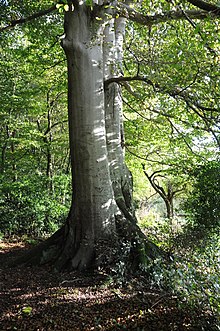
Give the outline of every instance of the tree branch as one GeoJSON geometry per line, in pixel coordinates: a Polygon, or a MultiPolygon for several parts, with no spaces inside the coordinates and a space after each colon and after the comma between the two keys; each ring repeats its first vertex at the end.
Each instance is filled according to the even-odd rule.
{"type": "Polygon", "coordinates": [[[114,83],[123,83],[121,84],[131,81],[142,81],[153,87],[157,87],[151,80],[146,77],[142,76],[130,76],[126,77],[122,76],[117,76],[119,77],[113,77],[106,80],[105,80],[104,84],[105,90],[109,84],[114,83]]]}
{"type": "MultiPolygon", "coordinates": [[[[183,100],[188,107],[202,120],[205,125],[203,130],[212,134],[219,148],[220,146],[220,140],[218,137],[218,132],[214,130],[218,128],[217,124],[212,121],[215,120],[219,113],[219,108],[209,107],[205,106],[200,103],[197,96],[190,95],[186,89],[186,88],[182,89],[178,87],[174,87],[172,90],[168,90],[167,88],[156,83],[146,77],[142,76],[120,76],[118,77],[113,77],[105,81],[104,85],[106,89],[109,83],[116,83],[124,85],[127,81],[142,81],[153,87],[156,91],[163,93],[167,93],[171,97],[175,99],[179,99],[183,100]],[[212,116],[212,112],[216,114],[216,117],[212,116]],[[211,112],[211,117],[207,115],[211,112]],[[215,129],[211,127],[214,126],[215,129]]],[[[166,116],[167,120],[171,123],[170,116],[163,114],[161,115],[166,116]]],[[[132,96],[138,97],[134,94],[132,90],[132,96]]],[[[158,113],[155,109],[151,111],[158,113]]]]}
{"type": "Polygon", "coordinates": [[[57,9],[56,4],[44,10],[42,10],[29,16],[14,20],[10,21],[8,25],[5,26],[0,28],[0,32],[2,32],[6,30],[10,29],[16,26],[24,23],[29,22],[35,19],[46,15],[56,10],[57,9]]]}
{"type": "Polygon", "coordinates": [[[220,9],[217,7],[219,10],[216,10],[216,8],[214,8],[215,10],[208,11],[204,10],[186,10],[183,14],[183,10],[174,10],[165,12],[160,14],[150,15],[145,15],[136,11],[132,8],[124,4],[120,4],[119,10],[117,14],[130,20],[145,26],[150,26],[161,23],[173,20],[186,20],[186,16],[191,19],[203,19],[209,17],[211,13],[215,16],[220,17],[220,13],[219,11],[220,9]]]}
{"type": "Polygon", "coordinates": [[[175,87],[171,90],[169,90],[165,87],[153,82],[153,81],[144,76],[127,76],[129,77],[123,76],[116,76],[118,77],[113,77],[109,79],[107,79],[104,83],[105,89],[106,89],[108,85],[115,82],[116,83],[124,85],[124,83],[134,81],[141,81],[151,86],[155,89],[158,89],[159,92],[165,92],[172,97],[175,98],[179,97],[185,101],[190,103],[199,109],[203,111],[219,113],[219,109],[217,108],[204,106],[198,101],[198,97],[195,96],[195,100],[186,90],[186,88],[181,89],[180,87],[175,87]]]}
{"type": "Polygon", "coordinates": [[[144,171],[144,173],[151,185],[157,193],[161,196],[164,201],[168,200],[167,199],[165,190],[160,185],[156,183],[156,179],[153,175],[155,174],[153,173],[152,175],[148,175],[147,171],[145,169],[145,164],[142,163],[143,173],[144,171]]]}
{"type": "Polygon", "coordinates": [[[188,2],[201,9],[206,11],[211,12],[215,15],[219,16],[220,14],[220,7],[217,6],[217,5],[205,2],[206,1],[198,0],[188,0],[188,2]]]}
{"type": "MultiPolygon", "coordinates": [[[[165,12],[161,14],[149,15],[145,15],[136,11],[132,8],[125,4],[120,4],[116,10],[116,14],[131,20],[135,22],[146,26],[150,26],[164,22],[173,20],[177,20],[186,19],[186,16],[191,19],[203,19],[209,17],[211,14],[215,16],[220,17],[220,8],[213,4],[209,4],[203,1],[199,0],[189,0],[190,3],[203,10],[186,10],[183,14],[183,10],[173,10],[165,12]]],[[[46,15],[56,10],[57,9],[56,4],[47,9],[40,11],[29,16],[14,20],[10,21],[8,25],[0,28],[0,32],[10,29],[16,26],[24,23],[29,22],[35,19],[46,15]]]]}

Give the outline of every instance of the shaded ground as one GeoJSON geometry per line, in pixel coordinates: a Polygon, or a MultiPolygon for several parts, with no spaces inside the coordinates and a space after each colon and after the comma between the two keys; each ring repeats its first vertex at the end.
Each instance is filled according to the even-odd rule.
{"type": "Polygon", "coordinates": [[[8,267],[8,262],[15,258],[28,247],[22,243],[8,243],[0,242],[0,330],[33,330],[37,331],[62,330],[69,331],[86,330],[124,330],[169,331],[174,330],[181,331],[196,330],[201,331],[218,330],[212,326],[212,317],[206,312],[179,307],[177,299],[166,293],[141,287],[136,280],[125,289],[118,289],[108,285],[108,278],[102,274],[92,275],[85,275],[73,273],[67,274],[56,273],[49,267],[8,267]]]}

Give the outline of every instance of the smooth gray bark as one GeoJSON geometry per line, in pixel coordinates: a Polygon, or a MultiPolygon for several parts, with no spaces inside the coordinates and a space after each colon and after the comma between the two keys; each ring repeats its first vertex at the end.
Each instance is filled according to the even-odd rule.
{"type": "Polygon", "coordinates": [[[122,104],[120,86],[114,82],[106,85],[104,81],[108,80],[120,70],[123,54],[123,37],[125,29],[125,18],[118,19],[103,15],[101,2],[92,10],[84,4],[80,6],[78,1],[74,1],[74,11],[65,12],[65,37],[62,44],[66,54],[68,66],[68,106],[73,196],[71,209],[65,226],[51,237],[48,242],[41,245],[40,250],[28,255],[28,260],[38,260],[42,263],[53,262],[58,270],[71,269],[83,270],[92,267],[107,266],[122,261],[135,268],[145,260],[145,256],[153,257],[161,253],[156,246],[148,242],[136,224],[132,206],[132,193],[131,176],[124,162],[123,137],[122,104]],[[96,20],[96,14],[103,20],[96,20]]]}
{"type": "MultiPolygon", "coordinates": [[[[103,24],[98,24],[92,16],[89,8],[82,5],[67,13],[65,18],[66,34],[63,45],[67,58],[68,66],[68,97],[69,103],[68,107],[69,115],[70,142],[73,186],[73,198],[71,212],[69,216],[68,238],[64,250],[66,254],[72,254],[71,265],[72,268],[86,268],[93,258],[94,254],[94,246],[103,241],[113,239],[115,231],[115,215],[117,208],[111,183],[109,164],[106,140],[104,94],[103,65],[103,24]]],[[[63,256],[62,254],[59,261],[62,265],[63,256]]]]}

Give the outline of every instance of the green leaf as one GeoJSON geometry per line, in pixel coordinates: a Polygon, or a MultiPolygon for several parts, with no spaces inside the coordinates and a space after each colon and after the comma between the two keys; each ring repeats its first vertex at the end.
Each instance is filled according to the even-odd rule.
{"type": "Polygon", "coordinates": [[[63,4],[56,4],[56,8],[59,9],[61,7],[63,7],[63,4]]]}
{"type": "Polygon", "coordinates": [[[93,1],[91,0],[86,0],[86,5],[92,7],[93,5],[93,1]]]}
{"type": "Polygon", "coordinates": [[[28,306],[22,308],[22,313],[29,315],[30,315],[32,311],[32,307],[28,306]]]}
{"type": "Polygon", "coordinates": [[[67,5],[68,4],[64,5],[64,10],[67,11],[69,10],[69,6],[67,5]]]}

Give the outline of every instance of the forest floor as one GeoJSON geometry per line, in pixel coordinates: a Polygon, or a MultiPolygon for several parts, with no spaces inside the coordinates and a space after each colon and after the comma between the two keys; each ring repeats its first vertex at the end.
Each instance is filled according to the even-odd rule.
{"type": "Polygon", "coordinates": [[[135,279],[125,288],[117,288],[109,284],[109,278],[102,274],[85,275],[77,273],[56,273],[49,266],[45,267],[9,267],[8,263],[28,249],[28,245],[21,242],[2,242],[0,244],[0,331],[9,330],[46,331],[53,330],[58,331],[63,330],[67,331],[88,330],[125,330],[168,331],[185,331],[194,330],[203,331],[218,330],[212,327],[213,318],[209,312],[201,309],[194,309],[179,304],[178,298],[168,293],[144,287],[135,279]]]}

